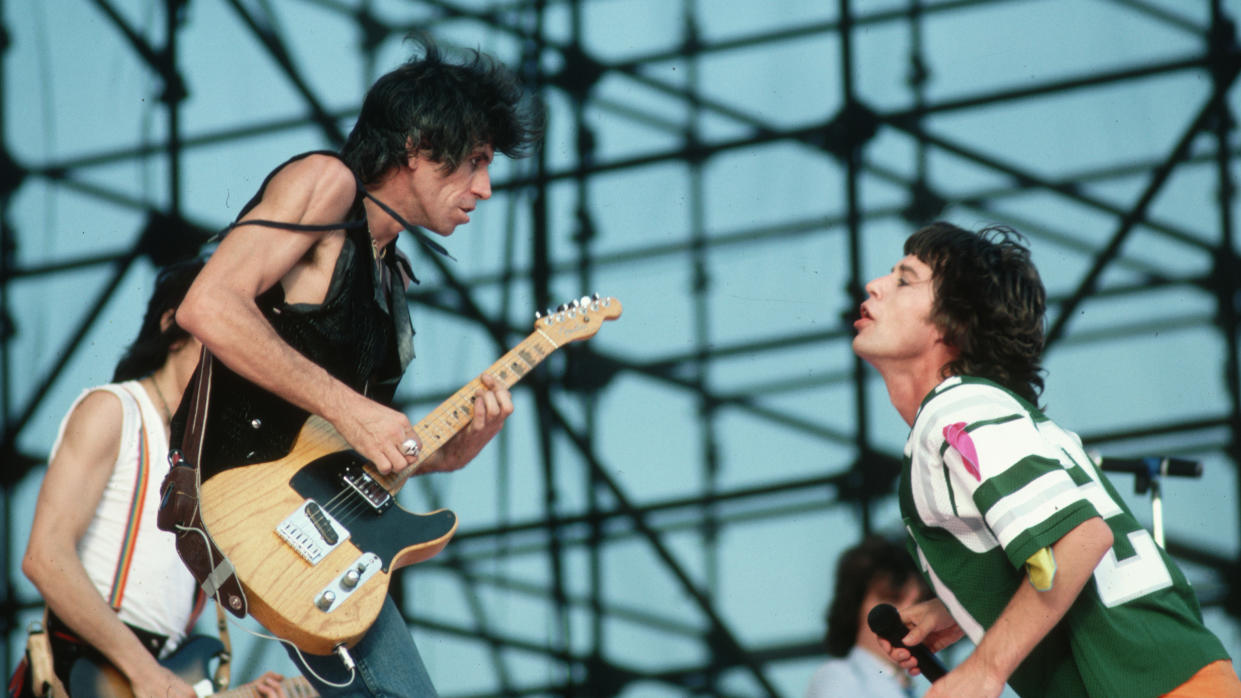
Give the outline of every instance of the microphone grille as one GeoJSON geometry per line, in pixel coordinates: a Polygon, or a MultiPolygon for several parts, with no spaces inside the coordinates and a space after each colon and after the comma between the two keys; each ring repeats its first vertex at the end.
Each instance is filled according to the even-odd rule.
{"type": "Polygon", "coordinates": [[[867,617],[868,625],[872,631],[890,642],[898,641],[906,634],[907,630],[896,608],[890,604],[883,603],[877,605],[870,610],[867,617]]]}

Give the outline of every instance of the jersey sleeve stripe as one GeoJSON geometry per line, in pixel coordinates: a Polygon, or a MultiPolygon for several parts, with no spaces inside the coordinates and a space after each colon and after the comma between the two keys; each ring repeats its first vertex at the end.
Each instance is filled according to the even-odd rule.
{"type": "Polygon", "coordinates": [[[1003,500],[983,514],[1003,545],[1013,540],[1014,532],[1035,527],[1062,509],[1080,499],[1073,484],[1065,478],[1050,474],[1032,484],[1038,491],[1029,497],[1022,496],[1015,501],[1010,497],[1003,500]]]}

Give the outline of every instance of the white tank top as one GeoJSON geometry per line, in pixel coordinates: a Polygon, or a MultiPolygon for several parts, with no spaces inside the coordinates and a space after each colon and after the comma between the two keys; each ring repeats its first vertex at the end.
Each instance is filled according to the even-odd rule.
{"type": "MultiPolygon", "coordinates": [[[[86,390],[75,400],[74,409],[92,390],[103,390],[117,395],[123,407],[123,424],[117,459],[90,526],[78,543],[78,553],[92,582],[125,623],[168,637],[165,653],[176,647],[184,638],[194,616],[197,584],[175,551],[174,534],[158,529],[159,487],[169,469],[167,461],[168,445],[160,414],[138,381],[119,383],[86,390]]],[[[66,419],[61,425],[53,453],[53,457],[64,436],[66,419]]]]}

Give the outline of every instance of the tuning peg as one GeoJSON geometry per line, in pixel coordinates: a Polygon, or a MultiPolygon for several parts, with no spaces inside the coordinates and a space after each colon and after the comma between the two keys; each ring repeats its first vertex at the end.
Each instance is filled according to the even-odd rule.
{"type": "Polygon", "coordinates": [[[557,307],[557,312],[560,313],[564,312],[567,310],[567,306],[564,304],[562,304],[557,307]]]}
{"type": "Polygon", "coordinates": [[[544,315],[543,312],[539,311],[536,310],[534,313],[534,317],[536,321],[542,319],[544,315]]]}

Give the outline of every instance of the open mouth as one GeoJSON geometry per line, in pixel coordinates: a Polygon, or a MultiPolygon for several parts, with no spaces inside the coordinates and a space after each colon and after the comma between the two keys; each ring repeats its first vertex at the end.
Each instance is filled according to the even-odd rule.
{"type": "Polygon", "coordinates": [[[866,322],[873,321],[873,317],[864,304],[859,306],[857,314],[854,316],[853,327],[859,327],[866,322]]]}

